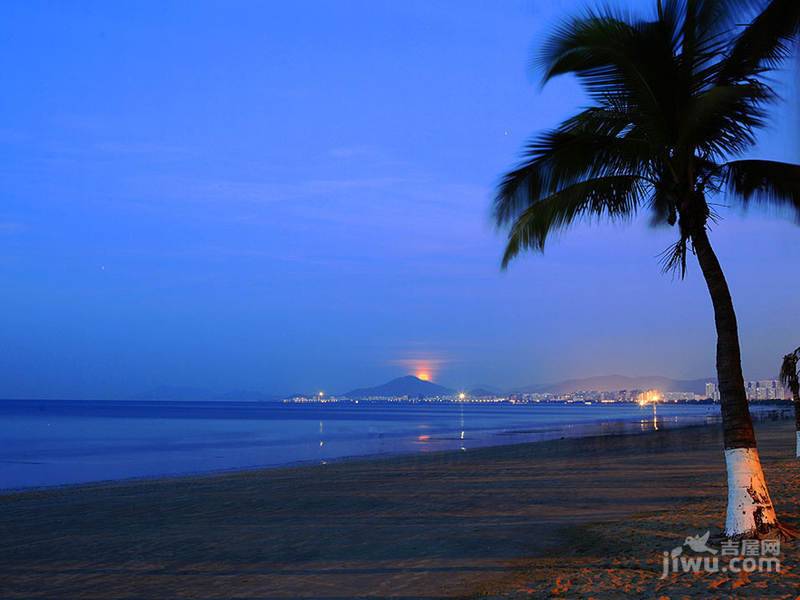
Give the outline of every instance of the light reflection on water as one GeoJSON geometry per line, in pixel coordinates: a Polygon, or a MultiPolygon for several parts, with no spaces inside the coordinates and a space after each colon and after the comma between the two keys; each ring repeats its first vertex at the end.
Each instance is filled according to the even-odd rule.
{"type": "Polygon", "coordinates": [[[325,463],[343,457],[452,450],[466,451],[476,447],[590,435],[614,435],[701,423],[719,418],[718,407],[710,405],[661,405],[657,410],[636,405],[476,405],[378,404],[301,406],[249,403],[38,402],[0,401],[0,489],[31,487],[137,477],[148,477],[300,463],[325,463]]]}

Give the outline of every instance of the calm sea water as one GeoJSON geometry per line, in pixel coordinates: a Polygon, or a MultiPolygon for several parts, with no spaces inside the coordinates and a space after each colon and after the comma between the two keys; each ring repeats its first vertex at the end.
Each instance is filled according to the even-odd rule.
{"type": "Polygon", "coordinates": [[[0,401],[0,489],[9,489],[283,465],[298,463],[321,463],[345,457],[452,450],[468,451],[476,447],[588,435],[606,435],[694,424],[719,419],[719,408],[711,405],[659,405],[655,417],[652,408],[629,405],[572,404],[496,405],[368,404],[348,405],[291,405],[255,403],[0,401]]]}

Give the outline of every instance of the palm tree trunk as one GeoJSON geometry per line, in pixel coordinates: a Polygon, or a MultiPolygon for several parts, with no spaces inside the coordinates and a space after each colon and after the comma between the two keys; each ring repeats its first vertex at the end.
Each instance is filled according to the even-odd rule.
{"type": "Polygon", "coordinates": [[[796,429],[796,457],[800,458],[800,389],[799,391],[796,385],[792,387],[792,392],[794,409],[795,413],[796,429]]]}
{"type": "Polygon", "coordinates": [[[712,300],[714,311],[717,336],[717,348],[716,363],[721,402],[728,487],[728,501],[725,532],[730,537],[756,536],[777,526],[777,517],[771,501],[758,454],[754,432],[749,410],[742,371],[737,321],[730,292],[722,269],[710,243],[705,227],[692,235],[692,243],[712,300]]]}

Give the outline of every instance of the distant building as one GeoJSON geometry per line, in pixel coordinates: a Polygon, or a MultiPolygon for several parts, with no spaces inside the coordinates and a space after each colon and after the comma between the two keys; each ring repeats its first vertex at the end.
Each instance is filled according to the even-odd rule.
{"type": "Polygon", "coordinates": [[[691,392],[665,392],[663,395],[663,400],[667,402],[679,402],[694,401],[705,398],[691,392]]]}
{"type": "MultiPolygon", "coordinates": [[[[750,401],[781,400],[786,398],[786,391],[778,380],[754,380],[745,382],[746,397],[750,401]]],[[[716,401],[720,401],[720,393],[717,384],[710,382],[705,385],[706,393],[706,397],[710,398],[716,401]]]]}
{"type": "Polygon", "coordinates": [[[757,401],[783,399],[786,397],[786,391],[778,380],[759,380],[757,381],[750,381],[746,382],[746,388],[747,398],[752,401],[757,401]]]}
{"type": "Polygon", "coordinates": [[[720,401],[720,395],[717,384],[712,382],[707,382],[705,386],[706,394],[706,398],[709,398],[715,401],[720,401]]]}

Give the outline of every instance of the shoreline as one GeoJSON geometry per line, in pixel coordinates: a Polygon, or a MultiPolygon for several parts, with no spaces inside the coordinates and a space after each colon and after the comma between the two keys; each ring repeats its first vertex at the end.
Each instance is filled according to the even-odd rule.
{"type": "MultiPolygon", "coordinates": [[[[577,438],[481,448],[465,453],[452,451],[344,461],[333,464],[43,489],[0,496],[0,595],[7,598],[67,597],[76,598],[185,597],[210,599],[237,597],[325,598],[459,598],[481,593],[499,597],[547,597],[556,580],[572,581],[565,596],[576,597],[578,581],[599,598],[607,582],[633,576],[630,589],[651,592],[658,583],[660,552],[688,534],[722,525],[725,501],[721,427],[701,425],[642,434],[577,438]],[[652,563],[632,569],[623,564],[637,547],[652,563]]],[[[798,515],[793,423],[785,420],[756,423],[764,466],[780,516],[796,526],[798,515]]],[[[794,553],[784,560],[791,569],[794,553]]]]}

